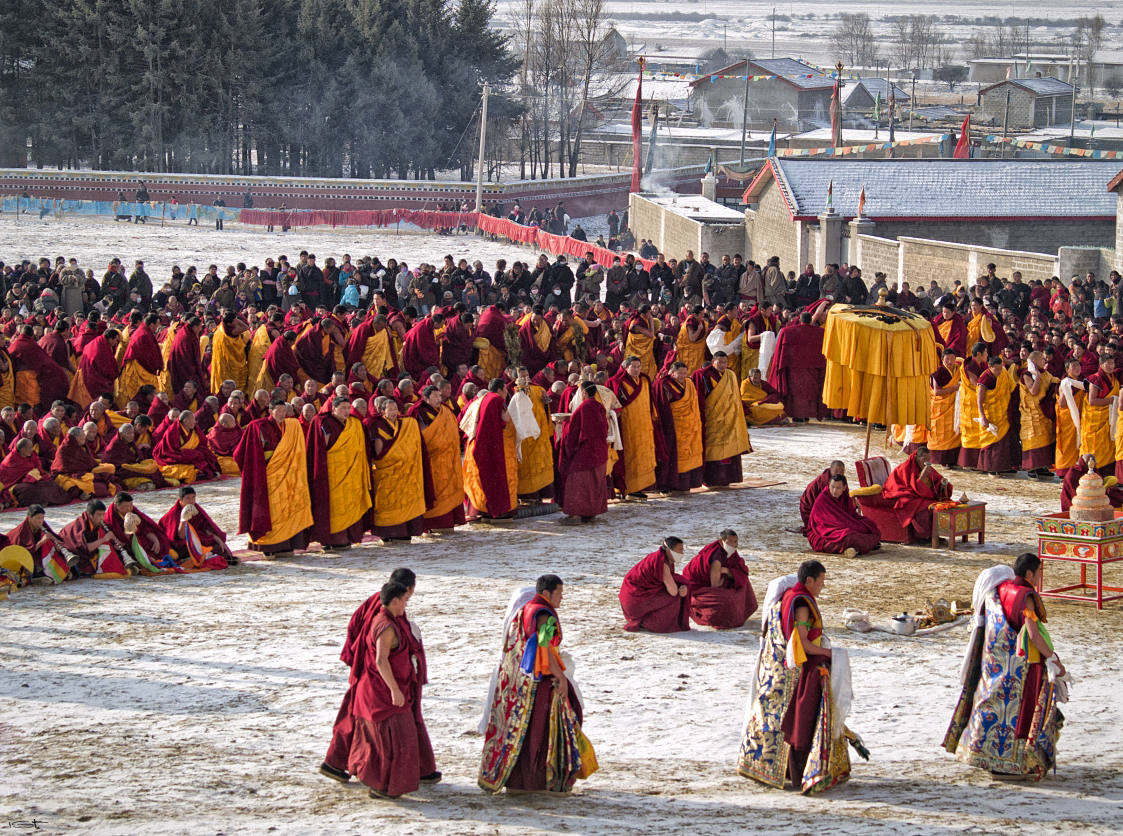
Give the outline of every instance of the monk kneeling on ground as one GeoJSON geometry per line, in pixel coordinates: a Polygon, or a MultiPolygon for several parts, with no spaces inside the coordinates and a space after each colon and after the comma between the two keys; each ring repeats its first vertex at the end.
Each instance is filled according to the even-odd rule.
{"type": "Polygon", "coordinates": [[[718,629],[735,629],[741,627],[757,609],[757,602],[744,559],[737,553],[738,537],[735,531],[727,529],[721,532],[720,539],[706,546],[684,567],[683,576],[691,598],[691,616],[696,623],[718,629]]]}
{"type": "Polygon", "coordinates": [[[619,596],[626,622],[624,629],[633,632],[643,629],[654,633],[669,633],[689,630],[691,603],[690,591],[681,575],[675,573],[675,557],[683,557],[683,541],[676,537],[666,537],[656,552],[651,553],[630,569],[623,580],[619,596]]]}
{"type": "Polygon", "coordinates": [[[816,551],[852,557],[880,548],[880,533],[875,523],[858,514],[854,501],[850,496],[845,476],[836,475],[831,477],[828,489],[820,494],[812,508],[806,532],[811,547],[816,551]]]}

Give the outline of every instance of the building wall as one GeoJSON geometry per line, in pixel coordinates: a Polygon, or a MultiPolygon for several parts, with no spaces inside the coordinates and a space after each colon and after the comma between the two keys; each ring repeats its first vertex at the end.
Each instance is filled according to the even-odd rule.
{"type": "Polygon", "coordinates": [[[785,271],[802,264],[807,252],[815,252],[807,249],[805,225],[792,221],[790,214],[778,188],[773,184],[763,192],[755,210],[746,210],[749,251],[745,256],[763,264],[770,256],[779,256],[781,265],[785,271]]]}
{"type": "Polygon", "coordinates": [[[1061,247],[1058,252],[1058,277],[1062,278],[1067,283],[1072,276],[1079,276],[1083,278],[1088,271],[1094,272],[1097,277],[1106,280],[1108,275],[1115,267],[1116,249],[1096,247],[1061,247]]]}
{"type": "Polygon", "coordinates": [[[1111,247],[1115,244],[1116,225],[1114,221],[1098,221],[1076,218],[1057,221],[1020,222],[999,221],[985,222],[968,221],[878,222],[876,229],[877,235],[888,238],[912,237],[954,242],[998,249],[1023,250],[1054,255],[1061,246],[1111,247]]]}
{"type": "MultiPolygon", "coordinates": [[[[897,241],[866,234],[858,234],[857,239],[857,255],[851,262],[861,268],[867,284],[873,284],[873,277],[876,272],[884,272],[887,278],[887,283],[892,284],[898,282],[899,270],[899,246],[897,241]]],[[[851,242],[851,251],[855,252],[855,241],[852,235],[851,242]]],[[[904,280],[911,281],[907,276],[904,280]]]]}
{"type": "Polygon", "coordinates": [[[955,279],[971,285],[985,270],[986,264],[995,262],[997,275],[1005,277],[1016,271],[1021,271],[1024,281],[1045,280],[1057,274],[1057,259],[1055,255],[974,246],[942,241],[911,238],[902,238],[897,240],[902,248],[904,279],[915,287],[919,281],[926,287],[934,279],[947,288],[955,279]]]}
{"type": "Polygon", "coordinates": [[[1115,251],[1114,269],[1123,270],[1123,190],[1117,191],[1117,218],[1114,243],[1115,251]]]}
{"type": "Polygon", "coordinates": [[[986,115],[996,120],[1000,128],[1006,111],[1006,92],[1010,90],[1010,99],[1007,120],[1008,128],[1027,128],[1034,125],[1034,108],[1033,97],[1027,90],[1011,85],[1001,85],[982,95],[981,108],[986,115]]]}
{"type": "MultiPolygon", "coordinates": [[[[749,127],[757,129],[771,129],[774,117],[777,121],[781,131],[799,131],[809,120],[829,120],[829,108],[831,89],[801,90],[782,80],[750,82],[748,112],[749,127]]],[[[745,106],[745,81],[731,78],[705,82],[697,88],[697,96],[704,113],[708,110],[711,123],[741,126],[745,106]]]]}
{"type": "Polygon", "coordinates": [[[683,258],[687,250],[692,250],[697,258],[701,252],[709,252],[712,261],[719,264],[722,255],[744,254],[747,242],[744,223],[719,223],[705,224],[683,216],[637,194],[631,194],[629,208],[629,224],[636,238],[648,238],[669,258],[683,258]]]}

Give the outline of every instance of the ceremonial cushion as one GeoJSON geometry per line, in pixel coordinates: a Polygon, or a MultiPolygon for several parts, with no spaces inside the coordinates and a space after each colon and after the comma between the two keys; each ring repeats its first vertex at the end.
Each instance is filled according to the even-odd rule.
{"type": "Polygon", "coordinates": [[[875,485],[884,485],[891,473],[887,459],[883,457],[873,457],[855,462],[860,487],[865,487],[875,485]]]}

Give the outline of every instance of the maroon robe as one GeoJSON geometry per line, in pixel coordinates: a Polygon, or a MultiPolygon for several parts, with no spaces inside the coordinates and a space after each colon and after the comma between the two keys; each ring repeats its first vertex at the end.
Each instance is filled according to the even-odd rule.
{"type": "Polygon", "coordinates": [[[135,442],[127,442],[118,434],[108,443],[101,458],[104,463],[113,464],[117,469],[117,477],[122,480],[129,478],[142,478],[152,482],[157,489],[166,488],[169,484],[158,469],[151,473],[142,473],[128,470],[124,465],[135,465],[147,460],[146,456],[142,457],[135,442]]]}
{"type": "Polygon", "coordinates": [[[475,384],[480,392],[486,391],[489,382],[471,372],[467,375],[456,390],[456,398],[459,399],[465,386],[470,383],[475,384]]]}
{"type": "MultiPolygon", "coordinates": [[[[229,567],[224,557],[230,553],[225,543],[225,532],[217,526],[201,506],[195,504],[197,514],[188,521],[197,535],[202,545],[211,549],[211,553],[204,562],[208,568],[221,570],[229,567]]],[[[183,505],[177,500],[158,523],[171,545],[176,551],[181,561],[189,554],[186,539],[178,537],[178,530],[181,520],[183,505]]]]}
{"type": "Polygon", "coordinates": [[[454,374],[459,365],[471,365],[474,334],[466,325],[460,322],[455,312],[446,319],[446,326],[441,345],[440,358],[441,363],[449,376],[454,374]]]}
{"type": "MultiPolygon", "coordinates": [[[[113,496],[116,490],[114,477],[110,474],[99,473],[92,473],[99,464],[86,445],[78,442],[69,436],[57,448],[51,468],[52,475],[61,475],[73,477],[81,477],[89,474],[93,474],[94,495],[98,497],[113,496]]],[[[78,491],[77,487],[70,490],[78,491]]]]}
{"type": "MultiPolygon", "coordinates": [[[[251,546],[258,540],[268,534],[273,528],[269,499],[266,453],[274,451],[282,439],[284,430],[269,415],[252,422],[242,433],[232,454],[241,471],[239,533],[249,533],[251,546]]],[[[307,532],[302,532],[288,540],[264,547],[266,553],[284,552],[308,546],[307,532]]]]}
{"type": "Polygon", "coordinates": [[[184,390],[179,390],[171,400],[170,407],[181,411],[190,411],[194,412],[200,408],[200,400],[198,391],[189,399],[184,390]]]}
{"type": "Polygon", "coordinates": [[[212,407],[204,402],[203,404],[195,413],[197,429],[202,436],[209,432],[217,423],[218,413],[212,407]]]}
{"type": "MultiPolygon", "coordinates": [[[[150,375],[156,375],[164,371],[164,362],[160,346],[156,338],[147,325],[141,324],[131,334],[128,345],[124,353],[122,366],[131,361],[137,361],[150,375]]],[[[130,400],[135,397],[136,392],[126,392],[126,397],[130,400]]]]}
{"type": "Polygon", "coordinates": [[[52,330],[47,332],[39,341],[39,345],[52,360],[64,370],[69,370],[71,366],[71,350],[69,342],[57,332],[52,330]]]}
{"type": "MultiPolygon", "coordinates": [[[[691,596],[673,596],[667,590],[663,580],[663,570],[670,560],[661,548],[647,556],[629,570],[622,582],[619,598],[626,621],[624,629],[633,633],[642,629],[656,633],[670,633],[690,630],[689,621],[691,606],[691,596]]],[[[683,577],[672,570],[672,578],[680,585],[686,584],[683,577]]]]}
{"type": "Polygon", "coordinates": [[[402,355],[402,365],[415,381],[426,379],[426,373],[430,368],[440,366],[440,348],[435,337],[431,317],[427,316],[416,321],[403,340],[402,355]]]}
{"type": "Polygon", "coordinates": [[[216,478],[221,474],[221,469],[214,455],[207,447],[206,442],[197,428],[193,428],[187,433],[178,422],[174,422],[162,435],[153,449],[153,458],[160,466],[179,464],[193,465],[197,472],[197,481],[204,481],[216,478]],[[193,448],[183,449],[183,444],[188,442],[193,434],[198,437],[198,444],[193,448]]]}
{"type": "MultiPolygon", "coordinates": [[[[789,776],[794,787],[801,788],[803,774],[818,724],[822,701],[822,676],[819,671],[821,667],[830,668],[830,658],[823,656],[809,654],[800,671],[795,690],[786,709],[781,725],[784,742],[790,746],[789,759],[789,776]]],[[[815,598],[803,584],[798,582],[785,592],[780,602],[781,627],[785,639],[790,640],[792,633],[796,631],[795,612],[799,606],[806,606],[811,612],[811,624],[821,624],[822,620],[815,598]]],[[[814,625],[807,630],[808,640],[812,643],[822,635],[822,628],[814,625]]]]}
{"type": "MultiPolygon", "coordinates": [[[[65,548],[74,554],[78,559],[75,567],[80,575],[88,577],[98,572],[98,561],[97,550],[87,545],[105,535],[105,525],[94,527],[87,513],[83,512],[78,518],[61,529],[58,535],[65,548]]],[[[124,557],[118,553],[112,541],[108,544],[111,551],[102,563],[101,570],[105,573],[117,575],[127,575],[124,557]]]]}
{"type": "MultiPolygon", "coordinates": [[[[651,383],[646,374],[641,373],[638,379],[634,379],[621,367],[607,382],[607,386],[616,396],[623,408],[629,406],[640,394],[645,383],[654,408],[655,396],[651,383]]],[[[664,437],[656,409],[655,416],[652,420],[653,428],[653,438],[656,462],[666,460],[667,454],[664,437]]],[[[612,475],[616,490],[621,494],[625,493],[627,477],[625,466],[625,455],[620,455],[615,464],[612,475]]],[[[651,484],[640,490],[647,490],[655,485],[651,484]]],[[[658,478],[658,466],[655,474],[658,478]]]]}
{"type": "Polygon", "coordinates": [[[210,391],[202,364],[201,340],[185,322],[179,326],[175,332],[169,352],[167,363],[169,385],[173,393],[178,393],[189,379],[197,384],[197,396],[200,400],[206,397],[210,391]]]}
{"type": "MultiPolygon", "coordinates": [[[[396,427],[377,413],[371,411],[364,422],[367,435],[368,454],[372,465],[377,468],[377,462],[389,454],[399,437],[405,420],[413,420],[404,415],[399,417],[396,427]],[[383,442],[381,453],[376,455],[374,441],[377,437],[383,442]]],[[[415,536],[419,536],[425,532],[425,521],[424,514],[394,526],[383,526],[376,524],[374,513],[374,485],[372,479],[371,492],[372,505],[365,515],[366,528],[373,534],[383,540],[403,539],[407,540],[415,536]]],[[[419,438],[422,477],[426,508],[431,508],[435,500],[435,492],[429,469],[428,453],[423,438],[419,438]]],[[[352,408],[352,417],[363,418],[352,408]]],[[[425,403],[419,399],[414,405],[425,403]]]]}
{"type": "MultiPolygon", "coordinates": [[[[226,414],[234,415],[237,424],[241,429],[246,426],[254,419],[247,407],[243,406],[241,410],[236,411],[228,404],[222,406],[218,413],[215,420],[215,425],[217,425],[217,417],[226,414]]],[[[208,428],[208,432],[213,428],[208,428]]]]}
{"type": "MultiPolygon", "coordinates": [[[[892,471],[883,487],[882,498],[894,502],[894,511],[902,527],[908,528],[912,539],[929,539],[932,535],[932,513],[929,507],[934,503],[949,499],[953,486],[945,481],[938,491],[933,485],[920,478],[922,470],[918,463],[915,452],[892,471]]],[[[940,474],[933,468],[932,472],[940,479],[940,474]]]]}
{"type": "Polygon", "coordinates": [[[795,421],[803,421],[813,418],[820,420],[825,419],[827,411],[822,401],[822,390],[826,366],[823,350],[824,329],[814,325],[796,324],[786,326],[779,332],[769,368],[768,382],[780,396],[787,415],[795,421]]]}
{"type": "Polygon", "coordinates": [[[324,333],[319,324],[310,324],[299,336],[293,346],[293,354],[304,374],[309,378],[319,383],[324,384],[330,381],[333,373],[332,352],[329,344],[329,350],[325,352],[324,347],[324,333]]]}
{"type": "Polygon", "coordinates": [[[857,513],[848,490],[838,498],[832,496],[828,487],[815,499],[806,529],[806,535],[813,550],[826,553],[840,554],[851,547],[861,554],[869,553],[880,545],[880,533],[875,523],[857,513]]]}
{"type": "Polygon", "coordinates": [[[236,447],[242,438],[244,431],[244,427],[224,428],[217,424],[208,431],[206,438],[208,449],[217,456],[233,456],[236,447]]]}
{"type": "Polygon", "coordinates": [[[945,349],[950,349],[959,357],[966,357],[968,348],[967,343],[968,333],[963,315],[956,313],[952,316],[949,334],[946,340],[940,335],[939,326],[943,321],[942,314],[935,317],[931,320],[937,344],[945,349]]]}
{"type": "MultiPolygon", "coordinates": [[[[738,454],[727,459],[714,461],[706,460],[703,453],[703,482],[706,486],[723,487],[739,483],[743,480],[742,458],[738,454]]],[[[694,372],[691,376],[696,388],[702,432],[703,446],[706,432],[706,401],[708,396],[724,377],[724,373],[719,372],[711,365],[694,372]]],[[[739,391],[736,396],[739,400],[739,391]]]]}
{"type": "MultiPolygon", "coordinates": [[[[373,321],[378,312],[372,312],[371,316],[366,319],[351,331],[348,341],[345,354],[348,369],[357,362],[362,362],[365,355],[367,341],[377,333],[373,321]]],[[[395,372],[398,366],[397,349],[391,334],[389,340],[391,359],[395,372]]]]}
{"type": "MultiPolygon", "coordinates": [[[[171,543],[164,530],[159,524],[146,514],[140,511],[134,504],[133,512],[139,518],[140,524],[135,533],[138,543],[153,562],[157,562],[170,555],[171,549],[171,543]],[[159,542],[154,547],[146,535],[152,534],[159,542]]],[[[113,532],[122,543],[128,546],[132,537],[125,532],[124,523],[124,516],[119,513],[117,506],[113,503],[108,503],[105,519],[105,523],[113,532]]]]}
{"type": "Polygon", "coordinates": [[[727,555],[723,542],[719,539],[703,548],[683,569],[683,578],[691,593],[691,616],[696,623],[720,629],[739,629],[757,609],[757,601],[744,559],[736,551],[727,555]],[[711,587],[710,571],[714,561],[731,572],[731,576],[722,575],[721,586],[711,587]]]}
{"type": "MultiPolygon", "coordinates": [[[[1023,578],[1016,577],[998,584],[997,590],[1005,618],[1011,630],[1019,634],[1025,624],[1025,609],[1032,609],[1042,623],[1046,621],[1044,605],[1033,586],[1023,578]],[[1029,605],[1029,597],[1032,593],[1035,597],[1033,605],[1029,605]]],[[[1027,740],[1037,704],[1040,691],[1044,684],[1045,674],[1045,664],[1043,660],[1025,665],[1019,714],[1015,729],[1015,740],[1027,740]]]]}
{"type": "Polygon", "coordinates": [[[51,478],[49,468],[44,468],[39,458],[35,453],[25,458],[13,449],[0,462],[0,485],[5,486],[3,493],[11,497],[13,504],[24,507],[34,504],[49,505],[64,505],[71,501],[70,495],[51,478]],[[29,473],[33,470],[41,471],[38,480],[29,473]]]}
{"type": "MultiPolygon", "coordinates": [[[[506,517],[513,512],[517,498],[510,497],[506,471],[507,465],[504,438],[505,423],[502,416],[506,401],[499,394],[486,392],[482,396],[484,400],[480,407],[472,454],[477,462],[480,484],[486,498],[486,515],[492,518],[506,517]]],[[[468,515],[481,513],[468,499],[468,515]]]]}
{"type": "Polygon", "coordinates": [[[352,668],[353,687],[348,692],[351,697],[349,709],[353,732],[348,749],[347,770],[365,785],[395,797],[418,789],[421,777],[435,771],[435,759],[421,711],[424,651],[405,616],[396,617],[379,607],[364,638],[360,672],[357,676],[352,668]],[[377,640],[387,630],[394,630],[399,646],[390,651],[388,659],[395,679],[405,698],[403,706],[394,706],[390,691],[375,664],[377,640]]]}
{"type": "Polygon", "coordinates": [[[569,516],[592,517],[607,512],[608,490],[606,469],[609,456],[607,439],[608,427],[606,408],[594,398],[588,397],[580,403],[563,426],[557,443],[559,500],[563,513],[569,516]]]}
{"type": "Polygon", "coordinates": [[[550,341],[545,351],[539,348],[535,340],[536,329],[532,321],[529,319],[519,327],[520,357],[519,361],[521,365],[526,367],[532,376],[536,374],[556,359],[557,355],[556,340],[553,334],[547,329],[550,334],[550,341]]]}
{"type": "Polygon", "coordinates": [[[827,490],[831,475],[828,467],[806,487],[800,499],[799,507],[804,528],[808,524],[812,508],[815,501],[822,492],[827,490]]]}
{"type": "Polygon", "coordinates": [[[33,373],[39,387],[39,404],[31,404],[42,410],[47,410],[54,401],[68,397],[70,380],[64,367],[60,367],[32,338],[20,334],[12,340],[7,349],[12,362],[11,373],[29,371],[33,373]]]}
{"type": "MultiPolygon", "coordinates": [[[[463,502],[445,514],[438,516],[426,516],[423,521],[425,531],[449,529],[467,523],[463,502]]],[[[422,432],[422,454],[423,476],[427,512],[434,508],[436,501],[436,486],[429,451],[422,432]]],[[[435,409],[422,399],[414,403],[408,410],[408,416],[416,420],[422,431],[432,423],[443,408],[452,411],[451,404],[443,404],[435,409]]],[[[458,435],[463,443],[463,433],[458,430],[458,435]]]]}
{"type": "Polygon", "coordinates": [[[507,327],[512,322],[511,318],[502,312],[498,307],[493,305],[488,307],[481,311],[476,328],[476,336],[487,339],[491,347],[502,354],[506,364],[507,351],[505,335],[507,327]]]}
{"type": "MultiPolygon", "coordinates": [[[[78,370],[87,393],[95,401],[102,393],[112,393],[119,370],[114,351],[104,336],[95,337],[85,345],[79,363],[78,370]]],[[[79,406],[86,407],[88,402],[79,406]]]]}
{"type": "Polygon", "coordinates": [[[287,374],[291,376],[294,382],[300,378],[301,366],[292,348],[286,339],[282,338],[274,341],[266,352],[263,360],[268,374],[275,387],[283,374],[287,374]]]}
{"type": "Polygon", "coordinates": [[[309,538],[325,547],[342,546],[360,542],[364,532],[364,518],[360,519],[343,531],[337,532],[330,531],[331,496],[326,487],[329,483],[327,454],[346,427],[331,412],[317,414],[310,423],[307,438],[308,447],[307,454],[308,480],[311,491],[311,507],[313,523],[309,530],[309,538]]]}

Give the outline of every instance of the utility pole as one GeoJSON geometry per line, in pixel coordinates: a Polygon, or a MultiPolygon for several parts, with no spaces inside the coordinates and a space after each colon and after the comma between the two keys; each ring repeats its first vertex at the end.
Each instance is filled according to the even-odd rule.
{"type": "Polygon", "coordinates": [[[1073,81],[1072,100],[1070,114],[1070,148],[1074,140],[1075,122],[1075,106],[1078,89],[1079,69],[1079,65],[1077,65],[1076,75],[1073,81]]]}
{"type": "Polygon", "coordinates": [[[772,41],[771,56],[774,60],[775,56],[775,30],[776,32],[775,24],[776,20],[775,9],[773,6],[772,13],[772,41]]]}
{"type": "Polygon", "coordinates": [[[483,87],[481,116],[480,139],[477,175],[475,212],[483,212],[482,194],[484,165],[485,152],[488,99],[490,92],[490,85],[485,83],[483,87]]]}
{"type": "Polygon", "coordinates": [[[908,130],[911,134],[913,126],[913,112],[917,106],[916,97],[916,75],[915,72],[912,78],[911,95],[910,101],[908,130]]]}
{"type": "Polygon", "coordinates": [[[740,149],[740,164],[743,168],[745,161],[745,157],[747,133],[749,94],[750,77],[749,70],[749,62],[747,58],[745,61],[745,85],[742,133],[740,149]]]}
{"type": "Polygon", "coordinates": [[[1006,144],[1008,121],[1008,113],[1011,95],[1009,88],[1006,93],[1004,109],[1003,126],[1003,132],[1002,136],[1003,140],[1001,150],[1001,158],[1005,160],[1007,143],[1006,144]]]}

